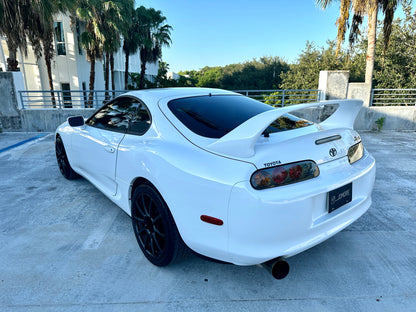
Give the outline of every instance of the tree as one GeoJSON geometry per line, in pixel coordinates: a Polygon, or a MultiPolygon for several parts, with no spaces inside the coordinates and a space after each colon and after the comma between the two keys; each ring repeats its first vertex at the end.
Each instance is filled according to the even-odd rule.
{"type": "MultiPolygon", "coordinates": [[[[359,33],[359,28],[362,23],[364,16],[368,17],[367,35],[368,39],[366,63],[366,67],[365,82],[371,84],[373,75],[376,40],[377,16],[379,8],[384,12],[384,37],[385,49],[387,48],[391,31],[391,25],[393,21],[394,13],[400,0],[340,0],[340,14],[336,23],[338,27],[337,42],[337,51],[339,51],[344,40],[351,10],[353,14],[349,38],[350,46],[354,43],[359,33]]],[[[317,5],[318,5],[324,9],[334,0],[316,0],[317,5]]]]}
{"type": "MultiPolygon", "coordinates": [[[[70,0],[19,0],[13,1],[1,0],[0,5],[0,14],[2,17],[0,20],[0,32],[7,37],[9,53],[7,70],[18,71],[16,57],[18,48],[27,56],[27,38],[32,45],[35,55],[38,59],[44,56],[49,82],[50,91],[53,91],[53,85],[51,65],[51,61],[54,55],[53,36],[53,15],[61,11],[62,12],[72,9],[75,2],[70,0]]],[[[51,92],[52,103],[55,105],[54,93],[51,92]]]]}
{"type": "Polygon", "coordinates": [[[79,7],[77,10],[77,17],[86,23],[85,30],[81,35],[81,42],[86,50],[91,63],[89,89],[94,90],[95,74],[95,60],[104,56],[104,67],[105,89],[109,90],[109,70],[111,65],[112,90],[115,90],[114,75],[114,54],[119,48],[121,44],[120,34],[127,28],[127,22],[134,3],[133,0],[79,0],[79,7]]]}
{"type": "Polygon", "coordinates": [[[363,65],[360,63],[361,57],[360,51],[352,50],[348,54],[341,50],[337,56],[336,49],[336,41],[327,41],[328,48],[323,47],[317,48],[313,42],[307,42],[305,48],[299,56],[296,63],[290,65],[290,70],[281,74],[282,81],[281,88],[284,89],[318,89],[319,73],[322,70],[350,70],[350,81],[360,81],[364,76],[363,65]]]}
{"type": "Polygon", "coordinates": [[[380,55],[375,59],[374,82],[376,88],[416,88],[416,57],[415,53],[416,39],[416,15],[412,11],[410,4],[403,3],[403,10],[405,14],[404,20],[398,19],[392,23],[390,42],[386,51],[384,45],[378,43],[376,47],[376,55],[380,55]]]}
{"type": "Polygon", "coordinates": [[[128,88],[129,68],[129,61],[130,55],[136,53],[138,49],[140,42],[141,37],[139,32],[140,30],[137,9],[132,9],[130,15],[131,17],[127,26],[123,33],[123,40],[124,38],[123,46],[123,50],[125,54],[125,72],[124,76],[125,90],[129,89],[128,88]]]}
{"type": "Polygon", "coordinates": [[[27,56],[27,43],[26,39],[28,34],[27,23],[25,17],[31,14],[31,0],[0,0],[0,35],[5,36],[9,52],[9,56],[7,60],[7,71],[18,71],[17,50],[20,49],[27,56]]]}
{"type": "Polygon", "coordinates": [[[55,54],[53,41],[54,33],[54,23],[53,16],[59,12],[73,11],[76,2],[69,0],[41,0],[39,1],[33,1],[32,13],[28,16],[26,16],[26,22],[29,26],[28,36],[33,48],[36,58],[40,59],[43,54],[47,70],[49,85],[51,92],[51,101],[55,107],[55,102],[51,62],[55,54]]]}
{"type": "Polygon", "coordinates": [[[105,74],[105,89],[109,90],[109,69],[111,69],[111,86],[113,90],[115,89],[114,70],[114,55],[119,49],[121,45],[121,34],[128,28],[128,24],[131,17],[130,15],[132,11],[134,3],[134,0],[118,0],[114,1],[108,1],[104,3],[102,13],[99,20],[99,27],[104,37],[103,50],[105,54],[104,62],[105,74]]]}
{"type": "MultiPolygon", "coordinates": [[[[85,31],[81,35],[81,45],[85,48],[90,64],[90,72],[89,89],[94,91],[95,77],[95,62],[97,58],[100,59],[102,55],[104,40],[104,36],[100,27],[100,17],[102,13],[104,4],[103,0],[79,0],[78,7],[76,13],[78,18],[85,23],[85,31]]],[[[89,98],[89,106],[92,106],[92,101],[93,93],[90,91],[89,98]]]]}
{"type": "Polygon", "coordinates": [[[248,89],[260,90],[263,89],[277,89],[281,82],[280,74],[287,71],[290,66],[279,57],[266,57],[262,56],[259,60],[255,59],[241,64],[236,64],[228,65],[223,68],[223,76],[220,80],[221,87],[229,90],[248,89]]]}
{"type": "Polygon", "coordinates": [[[171,42],[170,33],[172,29],[171,25],[165,24],[167,18],[163,16],[161,11],[151,8],[147,9],[141,5],[136,11],[139,25],[140,45],[139,43],[140,59],[141,63],[140,80],[139,89],[144,88],[144,82],[147,63],[155,63],[162,57],[162,46],[169,46],[171,42]]]}
{"type": "Polygon", "coordinates": [[[267,57],[263,56],[258,59],[254,59],[243,63],[232,64],[221,67],[222,66],[210,67],[206,66],[198,71],[190,71],[178,72],[182,75],[187,75],[191,78],[196,81],[196,85],[202,87],[207,87],[220,88],[230,90],[254,90],[277,89],[280,85],[282,81],[280,74],[289,70],[289,65],[279,57],[267,57]]]}

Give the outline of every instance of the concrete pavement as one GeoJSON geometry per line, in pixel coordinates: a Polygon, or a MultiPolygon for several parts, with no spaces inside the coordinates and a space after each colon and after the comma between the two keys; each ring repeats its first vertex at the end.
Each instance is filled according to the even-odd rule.
{"type": "Polygon", "coordinates": [[[416,311],[416,132],[368,132],[362,134],[364,145],[377,159],[377,174],[372,206],[366,214],[350,227],[322,244],[289,259],[291,271],[285,280],[276,281],[263,269],[257,266],[243,267],[209,262],[194,256],[167,268],[158,268],[149,263],[141,253],[134,237],[129,217],[84,179],[69,181],[62,177],[56,164],[52,135],[44,137],[31,144],[26,144],[0,154],[0,311],[242,311],[416,311]]]}

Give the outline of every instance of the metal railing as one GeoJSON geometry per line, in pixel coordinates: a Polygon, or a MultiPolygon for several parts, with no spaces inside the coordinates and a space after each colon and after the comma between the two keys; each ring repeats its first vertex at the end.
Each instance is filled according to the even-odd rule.
{"type": "Polygon", "coordinates": [[[73,109],[96,108],[100,107],[115,97],[126,92],[125,90],[107,90],[109,91],[101,90],[58,90],[56,91],[19,91],[21,101],[23,109],[73,109]]]}
{"type": "Polygon", "coordinates": [[[310,102],[316,102],[321,100],[322,91],[315,89],[290,89],[286,90],[235,90],[233,91],[270,105],[283,107],[285,106],[310,102]]]}
{"type": "MultiPolygon", "coordinates": [[[[23,109],[70,109],[99,108],[115,97],[126,92],[125,90],[117,90],[113,91],[109,90],[59,90],[55,91],[19,91],[21,101],[23,109]]],[[[304,90],[239,90],[233,91],[273,106],[284,106],[302,103],[319,101],[321,97],[321,90],[306,89],[304,90]]]]}
{"type": "Polygon", "coordinates": [[[373,89],[371,95],[371,106],[416,106],[416,89],[373,89]]]}

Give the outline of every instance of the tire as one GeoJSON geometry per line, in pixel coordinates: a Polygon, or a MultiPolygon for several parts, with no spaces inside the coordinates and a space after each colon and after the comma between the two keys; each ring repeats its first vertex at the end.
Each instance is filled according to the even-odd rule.
{"type": "Polygon", "coordinates": [[[151,185],[140,185],[135,190],[132,197],[132,220],[133,230],[140,248],[147,259],[153,264],[160,267],[168,265],[182,258],[187,252],[187,247],[181,238],[169,209],[159,193],[151,185]]]}
{"type": "Polygon", "coordinates": [[[55,145],[55,149],[57,162],[60,170],[62,174],[66,179],[71,180],[76,179],[80,177],[72,168],[70,165],[65,149],[63,142],[60,136],[56,137],[55,145]]]}

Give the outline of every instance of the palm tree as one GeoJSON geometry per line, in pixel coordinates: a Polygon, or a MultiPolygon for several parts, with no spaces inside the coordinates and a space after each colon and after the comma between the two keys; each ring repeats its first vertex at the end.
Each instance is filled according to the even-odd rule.
{"type": "Polygon", "coordinates": [[[76,2],[69,0],[39,0],[32,2],[32,14],[26,17],[29,31],[28,32],[29,41],[31,42],[35,55],[37,59],[41,58],[43,54],[47,70],[49,85],[51,92],[51,101],[55,107],[54,89],[53,85],[52,68],[51,63],[55,54],[53,41],[54,33],[54,15],[60,12],[65,12],[73,10],[76,2]]]}
{"type": "Polygon", "coordinates": [[[171,42],[170,33],[172,29],[171,25],[165,24],[166,18],[162,15],[161,11],[150,8],[148,9],[142,6],[137,9],[137,17],[139,21],[139,33],[141,38],[139,46],[141,66],[139,89],[143,89],[146,69],[146,63],[155,63],[162,55],[162,46],[169,46],[171,42]]]}
{"type": "Polygon", "coordinates": [[[121,44],[120,38],[121,34],[119,27],[123,20],[118,3],[110,1],[103,7],[102,15],[100,15],[99,26],[104,38],[103,46],[104,66],[104,79],[105,81],[106,99],[108,99],[109,81],[109,77],[110,65],[111,63],[111,72],[112,88],[114,91],[114,60],[113,55],[119,48],[121,44]]]}
{"type": "MultiPolygon", "coordinates": [[[[100,15],[103,2],[102,0],[80,0],[76,11],[76,15],[81,21],[85,22],[85,31],[81,35],[81,45],[85,48],[90,64],[90,73],[89,90],[94,90],[95,78],[95,63],[96,59],[101,59],[103,49],[104,37],[99,26],[100,15]]],[[[88,106],[92,106],[93,93],[90,91],[88,103],[88,106]]]]}
{"type": "MultiPolygon", "coordinates": [[[[124,26],[124,20],[129,17],[122,15],[123,7],[127,5],[133,7],[133,2],[129,0],[123,1],[107,1],[103,7],[102,15],[100,15],[99,26],[104,37],[103,49],[104,55],[104,69],[105,89],[109,91],[109,71],[111,65],[111,73],[112,89],[115,90],[114,81],[114,53],[117,52],[121,44],[121,30],[124,26]]],[[[124,10],[128,12],[130,10],[124,10]]],[[[108,95],[106,92],[106,98],[108,95]]]]}
{"type": "MultiPolygon", "coordinates": [[[[77,10],[77,17],[86,24],[85,31],[81,35],[81,42],[86,50],[91,63],[89,89],[94,91],[95,73],[95,60],[104,56],[105,89],[109,90],[109,68],[111,65],[112,88],[115,89],[114,74],[114,58],[113,54],[120,48],[121,42],[120,38],[122,31],[126,28],[125,24],[129,17],[129,13],[134,5],[134,0],[79,0],[79,6],[77,10]]],[[[90,102],[92,95],[90,92],[90,102]]]]}
{"type": "Polygon", "coordinates": [[[25,17],[31,14],[31,4],[30,0],[0,0],[0,35],[5,36],[9,52],[9,56],[7,60],[7,71],[18,71],[17,50],[20,49],[27,56],[27,30],[25,21],[25,17]]]}
{"type": "MultiPolygon", "coordinates": [[[[345,35],[351,10],[353,15],[349,39],[350,44],[354,43],[359,33],[359,27],[362,23],[364,16],[368,16],[368,25],[367,29],[368,35],[368,41],[366,63],[365,83],[371,84],[374,68],[374,63],[376,40],[377,16],[379,8],[384,12],[384,45],[386,50],[391,32],[391,27],[393,20],[394,13],[400,0],[340,0],[340,14],[336,23],[338,27],[337,42],[337,52],[339,52],[342,44],[345,39],[345,35]]],[[[316,4],[324,9],[334,0],[316,0],[316,4]]]]}
{"type": "MultiPolygon", "coordinates": [[[[94,90],[95,78],[95,65],[96,59],[101,59],[103,51],[103,46],[105,39],[100,26],[101,15],[103,10],[104,2],[103,0],[80,0],[76,11],[76,15],[81,21],[85,22],[85,31],[81,35],[81,45],[85,48],[87,56],[90,62],[90,67],[89,90],[94,90]]],[[[93,93],[90,91],[88,105],[91,106],[92,102],[93,93]]]]}
{"type": "Polygon", "coordinates": [[[127,26],[123,34],[123,40],[124,38],[123,46],[123,50],[125,54],[125,72],[124,77],[125,89],[126,91],[128,87],[129,65],[129,61],[130,55],[136,53],[139,47],[140,42],[141,38],[139,31],[140,31],[138,16],[138,12],[139,8],[135,10],[133,8],[131,11],[131,17],[127,26]]]}

